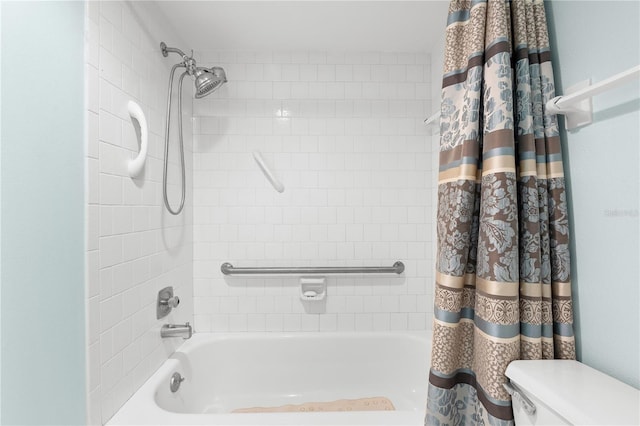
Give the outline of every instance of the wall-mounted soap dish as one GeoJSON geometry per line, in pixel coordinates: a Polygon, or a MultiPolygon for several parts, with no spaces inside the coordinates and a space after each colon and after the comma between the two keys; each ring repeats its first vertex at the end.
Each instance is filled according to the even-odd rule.
{"type": "Polygon", "coordinates": [[[321,314],[326,312],[327,288],[326,279],[323,275],[319,277],[300,277],[300,299],[304,308],[306,313],[313,314],[321,314]]]}
{"type": "Polygon", "coordinates": [[[326,281],[325,277],[300,277],[300,297],[302,301],[315,302],[324,300],[326,297],[326,281]]]}

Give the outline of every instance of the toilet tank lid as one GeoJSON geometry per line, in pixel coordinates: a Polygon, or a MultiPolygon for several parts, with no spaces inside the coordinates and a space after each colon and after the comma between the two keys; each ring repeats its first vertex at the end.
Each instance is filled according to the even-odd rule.
{"type": "Polygon", "coordinates": [[[514,383],[525,393],[535,397],[572,424],[631,424],[638,425],[640,421],[640,391],[605,374],[577,361],[565,360],[521,360],[510,363],[505,374],[514,383]]]}

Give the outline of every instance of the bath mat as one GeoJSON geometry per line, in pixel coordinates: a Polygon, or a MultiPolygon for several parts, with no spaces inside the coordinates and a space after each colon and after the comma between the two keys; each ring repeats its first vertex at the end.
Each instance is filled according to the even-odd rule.
{"type": "Polygon", "coordinates": [[[232,413],[268,413],[291,412],[329,412],[352,411],[396,411],[393,404],[387,397],[368,397],[370,398],[348,399],[344,399],[327,402],[309,402],[301,404],[294,404],[272,407],[256,407],[237,409],[232,411],[232,413]]]}

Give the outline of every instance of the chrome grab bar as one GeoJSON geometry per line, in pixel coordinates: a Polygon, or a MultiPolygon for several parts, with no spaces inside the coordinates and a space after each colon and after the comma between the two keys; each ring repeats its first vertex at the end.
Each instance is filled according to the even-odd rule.
{"type": "Polygon", "coordinates": [[[221,265],[221,272],[226,275],[243,275],[272,274],[280,275],[287,274],[389,274],[393,273],[398,274],[402,274],[405,268],[404,264],[400,261],[396,261],[391,267],[235,267],[230,263],[226,262],[221,265]]]}
{"type": "Polygon", "coordinates": [[[532,416],[536,413],[536,407],[534,403],[526,396],[522,392],[515,384],[510,382],[502,384],[509,395],[511,395],[512,399],[520,403],[523,409],[527,415],[532,416]]]}

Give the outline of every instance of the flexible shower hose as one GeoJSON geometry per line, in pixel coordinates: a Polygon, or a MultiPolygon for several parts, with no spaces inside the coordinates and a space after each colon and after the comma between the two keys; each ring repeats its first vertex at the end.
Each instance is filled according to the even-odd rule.
{"type": "Polygon", "coordinates": [[[167,188],[167,184],[169,148],[170,116],[172,97],[172,89],[175,70],[179,67],[184,67],[184,64],[177,64],[172,67],[170,75],[168,94],[166,121],[165,146],[163,176],[163,193],[164,203],[167,209],[172,215],[176,215],[180,214],[184,207],[186,189],[185,178],[184,144],[183,141],[182,116],[182,91],[183,79],[187,73],[186,71],[180,76],[178,94],[178,110],[179,142],[181,165],[182,188],[180,206],[175,210],[173,210],[168,200],[167,188]]]}

